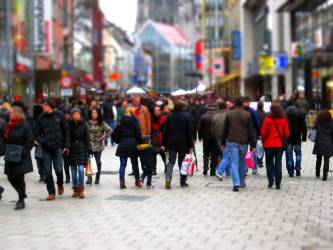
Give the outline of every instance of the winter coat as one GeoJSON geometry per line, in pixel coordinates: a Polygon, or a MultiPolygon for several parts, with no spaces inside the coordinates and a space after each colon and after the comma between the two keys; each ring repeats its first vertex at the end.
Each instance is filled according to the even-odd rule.
{"type": "Polygon", "coordinates": [[[215,136],[213,135],[212,130],[212,122],[213,118],[216,113],[215,111],[208,111],[208,112],[201,116],[200,121],[199,119],[198,130],[199,140],[203,139],[206,140],[211,138],[215,136]]]}
{"type": "Polygon", "coordinates": [[[296,106],[290,106],[286,111],[287,118],[289,123],[290,135],[288,139],[288,143],[293,144],[295,144],[300,141],[306,141],[307,135],[307,126],[305,118],[305,116],[302,112],[298,110],[296,106]]]}
{"type": "Polygon", "coordinates": [[[330,157],[333,156],[333,122],[329,122],[327,123],[322,123],[316,124],[314,128],[317,130],[317,134],[313,150],[313,154],[318,155],[326,156],[330,157]]]}
{"type": "Polygon", "coordinates": [[[34,143],[33,130],[32,132],[31,126],[26,122],[24,122],[12,128],[8,138],[5,139],[6,144],[10,144],[23,146],[22,157],[21,161],[18,163],[5,162],[5,175],[17,175],[29,173],[33,171],[32,161],[30,152],[33,147],[34,143]]]}
{"type": "Polygon", "coordinates": [[[165,126],[165,132],[163,136],[163,145],[172,150],[183,151],[189,151],[189,149],[193,147],[193,134],[194,126],[192,118],[190,114],[182,111],[173,111],[168,117],[165,126]]]}
{"type": "Polygon", "coordinates": [[[36,125],[36,139],[43,149],[52,152],[56,151],[58,149],[69,148],[70,142],[69,134],[68,125],[63,115],[58,112],[57,110],[52,113],[43,113],[39,118],[36,125]]]}
{"type": "Polygon", "coordinates": [[[137,119],[133,116],[129,116],[125,115],[122,119],[120,123],[121,137],[120,142],[117,148],[116,152],[116,156],[121,157],[136,157],[138,156],[137,145],[141,143],[141,137],[142,139],[140,125],[137,119]]]}
{"type": "Polygon", "coordinates": [[[263,147],[266,148],[282,148],[284,143],[288,139],[290,134],[289,130],[288,121],[286,118],[279,118],[273,119],[270,117],[266,117],[264,121],[264,123],[261,130],[261,135],[263,143],[263,147]],[[279,135],[280,132],[281,138],[279,135]],[[275,123],[276,125],[273,124],[275,123]]]}
{"type": "Polygon", "coordinates": [[[253,127],[255,131],[257,137],[258,135],[259,137],[261,125],[260,123],[260,119],[257,113],[253,108],[245,106],[244,109],[246,111],[250,113],[252,122],[253,123],[253,127]]]}
{"type": "Polygon", "coordinates": [[[142,171],[147,173],[151,172],[154,168],[155,167],[154,164],[156,164],[156,160],[155,159],[156,155],[160,153],[161,151],[161,149],[152,145],[148,144],[139,144],[137,148],[139,153],[140,161],[142,165],[142,171]]]}
{"type": "Polygon", "coordinates": [[[193,106],[191,109],[191,114],[193,117],[194,121],[194,125],[195,131],[197,131],[197,127],[201,117],[206,111],[204,107],[201,105],[197,106],[193,106]]]}
{"type": "Polygon", "coordinates": [[[92,152],[91,147],[90,138],[89,134],[89,130],[85,123],[82,120],[77,123],[73,121],[69,121],[70,140],[69,155],[68,157],[69,165],[73,166],[82,165],[86,165],[87,163],[88,157],[88,153],[92,152]]]}
{"type": "Polygon", "coordinates": [[[151,135],[152,143],[154,146],[159,147],[162,145],[163,135],[164,128],[167,118],[167,116],[166,115],[162,115],[159,117],[154,119],[154,117],[151,118],[151,125],[152,131],[151,135]]]}
{"type": "Polygon", "coordinates": [[[87,122],[87,126],[88,126],[91,144],[92,151],[95,152],[102,152],[104,149],[104,140],[108,139],[111,136],[112,130],[105,122],[102,122],[102,124],[99,124],[91,120],[87,122]]]}
{"type": "Polygon", "coordinates": [[[310,105],[308,101],[304,98],[300,98],[296,100],[295,104],[303,114],[308,114],[310,109],[310,105]]]}
{"type": "Polygon", "coordinates": [[[213,116],[212,125],[212,132],[216,140],[216,141],[220,141],[223,132],[226,115],[227,111],[225,110],[220,110],[213,116]]]}
{"type": "Polygon", "coordinates": [[[113,104],[112,101],[109,100],[104,103],[103,104],[102,106],[103,116],[105,120],[105,121],[110,122],[108,121],[113,121],[115,120],[115,116],[113,108],[113,104]]]}
{"type": "Polygon", "coordinates": [[[150,136],[151,134],[151,116],[149,111],[147,107],[143,105],[140,106],[140,107],[136,109],[135,114],[135,116],[139,122],[141,130],[142,136],[150,136]]]}
{"type": "Polygon", "coordinates": [[[250,144],[251,148],[256,148],[256,136],[255,131],[253,127],[253,124],[250,113],[238,107],[230,111],[226,114],[226,118],[221,139],[221,144],[226,146],[227,141],[230,142],[237,143],[241,145],[246,145],[250,144]]]}
{"type": "Polygon", "coordinates": [[[263,110],[258,110],[256,111],[258,118],[259,116],[260,124],[260,130],[262,126],[265,118],[266,118],[268,114],[263,110]]]}

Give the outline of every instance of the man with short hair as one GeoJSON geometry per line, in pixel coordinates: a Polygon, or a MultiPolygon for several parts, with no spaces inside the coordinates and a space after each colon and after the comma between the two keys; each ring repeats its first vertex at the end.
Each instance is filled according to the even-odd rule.
{"type": "Polygon", "coordinates": [[[47,201],[55,200],[56,195],[52,173],[52,163],[55,170],[57,176],[58,194],[60,195],[64,194],[63,177],[62,154],[68,155],[69,151],[70,139],[68,125],[62,114],[55,110],[56,106],[53,100],[49,99],[43,102],[43,113],[38,120],[36,126],[36,139],[38,143],[42,146],[43,152],[43,164],[47,187],[48,193],[47,201]]]}
{"type": "Polygon", "coordinates": [[[233,185],[233,191],[237,192],[240,187],[244,189],[246,185],[245,181],[247,170],[245,159],[249,144],[252,151],[255,152],[256,140],[250,113],[246,112],[243,108],[243,98],[237,98],[235,103],[236,107],[232,110],[227,113],[221,140],[221,147],[224,152],[228,146],[230,151],[232,173],[233,185]]]}

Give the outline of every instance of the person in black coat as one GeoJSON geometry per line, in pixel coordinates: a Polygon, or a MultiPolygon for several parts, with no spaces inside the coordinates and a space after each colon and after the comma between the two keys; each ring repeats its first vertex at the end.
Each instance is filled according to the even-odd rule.
{"type": "Polygon", "coordinates": [[[330,113],[328,110],[324,110],[319,113],[314,128],[317,132],[317,133],[313,150],[313,154],[317,155],[316,166],[316,177],[318,178],[320,177],[320,173],[322,158],[324,158],[323,181],[327,180],[329,168],[329,160],[333,155],[333,121],[330,113]]]}
{"type": "MultiPolygon", "coordinates": [[[[42,149],[41,144],[40,146],[36,140],[35,142],[35,158],[38,170],[39,178],[39,182],[45,182],[45,176],[43,172],[44,170],[43,164],[42,149]]],[[[36,133],[37,122],[40,116],[43,112],[43,109],[41,105],[37,104],[33,106],[33,119],[32,126],[34,134],[36,133]]]]}
{"type": "Polygon", "coordinates": [[[17,107],[13,107],[13,112],[10,116],[10,120],[8,124],[5,135],[5,141],[6,145],[13,145],[22,147],[22,151],[21,160],[18,162],[12,162],[7,159],[5,154],[5,173],[7,176],[9,181],[16,191],[17,191],[19,199],[16,204],[15,210],[24,209],[25,207],[25,203],[24,201],[26,197],[26,187],[24,177],[24,175],[33,171],[32,159],[30,153],[32,148],[34,144],[34,140],[33,133],[31,127],[24,119],[24,113],[21,108],[17,107]]]}
{"type": "Polygon", "coordinates": [[[141,142],[142,138],[141,134],[141,130],[139,122],[134,115],[135,109],[136,108],[130,107],[126,109],[126,115],[121,119],[120,124],[121,136],[119,144],[116,151],[116,156],[120,157],[120,168],[119,172],[120,178],[120,189],[126,189],[125,180],[125,172],[127,163],[127,159],[130,158],[135,178],[135,185],[138,187],[142,187],[142,182],[140,176],[138,165],[138,152],[137,147],[141,142]]]}
{"type": "Polygon", "coordinates": [[[43,106],[44,113],[39,117],[36,126],[36,141],[42,146],[43,152],[43,161],[44,173],[46,178],[46,182],[48,194],[47,200],[51,201],[55,199],[55,189],[53,177],[52,172],[52,163],[53,165],[57,176],[58,194],[61,195],[64,193],[63,178],[63,174],[62,157],[63,153],[68,155],[70,141],[69,134],[68,125],[62,114],[55,110],[56,106],[55,102],[50,99],[44,101],[43,106]]]}
{"type": "Polygon", "coordinates": [[[88,156],[93,154],[91,147],[90,139],[89,130],[87,126],[83,120],[81,120],[81,110],[77,108],[73,108],[71,111],[71,115],[72,119],[69,123],[70,139],[70,145],[68,159],[69,164],[71,167],[73,186],[74,194],[73,192],[73,197],[80,197],[82,200],[84,197],[84,169],[87,164],[88,160],[88,156]]]}
{"type": "MultiPolygon", "coordinates": [[[[193,133],[194,125],[192,121],[191,115],[187,112],[182,111],[184,107],[184,102],[179,100],[175,105],[174,110],[168,117],[165,126],[165,131],[163,137],[163,145],[162,149],[165,151],[167,149],[169,153],[169,161],[167,165],[166,178],[166,189],[171,189],[171,184],[173,169],[178,154],[178,163],[180,169],[183,160],[186,154],[190,152],[193,148],[193,133]]],[[[188,176],[182,175],[180,177],[180,183],[181,187],[188,187],[188,184],[186,182],[188,176]]]]}
{"type": "Polygon", "coordinates": [[[287,141],[286,156],[286,164],[288,172],[290,177],[294,177],[294,172],[296,169],[296,176],[300,177],[301,173],[301,167],[302,153],[301,149],[302,141],[305,142],[307,137],[307,126],[305,116],[296,106],[292,105],[287,108],[286,113],[289,125],[290,135],[287,141]],[[295,151],[296,158],[296,162],[294,162],[293,153],[295,151]]]}

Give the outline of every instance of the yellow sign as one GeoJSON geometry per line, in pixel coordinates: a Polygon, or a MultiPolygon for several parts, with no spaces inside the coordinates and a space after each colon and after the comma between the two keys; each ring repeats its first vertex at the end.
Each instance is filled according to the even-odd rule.
{"type": "Polygon", "coordinates": [[[275,66],[275,58],[273,56],[263,55],[265,56],[260,56],[260,74],[263,75],[272,75],[274,74],[275,66]]]}

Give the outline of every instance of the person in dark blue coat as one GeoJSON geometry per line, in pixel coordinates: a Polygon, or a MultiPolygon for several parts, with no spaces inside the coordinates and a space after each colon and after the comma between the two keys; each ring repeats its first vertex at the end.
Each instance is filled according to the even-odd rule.
{"type": "Polygon", "coordinates": [[[26,191],[26,187],[24,178],[25,174],[32,172],[33,170],[31,155],[30,153],[34,145],[34,141],[33,132],[31,127],[25,120],[24,113],[22,109],[18,107],[14,107],[12,112],[10,118],[5,134],[5,141],[6,145],[13,145],[22,147],[22,151],[21,158],[19,162],[14,162],[7,160],[5,154],[5,173],[7,176],[9,181],[18,194],[18,200],[15,209],[17,210],[25,208],[25,201],[23,201],[27,198],[26,191]]]}

